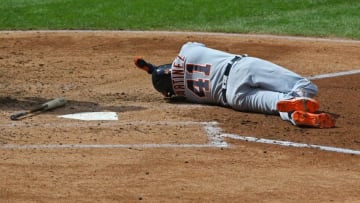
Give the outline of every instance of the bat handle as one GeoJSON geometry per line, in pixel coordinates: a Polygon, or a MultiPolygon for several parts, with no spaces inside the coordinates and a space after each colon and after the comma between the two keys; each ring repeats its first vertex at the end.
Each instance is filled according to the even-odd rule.
{"type": "Polygon", "coordinates": [[[16,113],[10,116],[10,119],[13,120],[17,120],[18,118],[27,114],[27,112],[18,112],[20,113],[16,113]]]}

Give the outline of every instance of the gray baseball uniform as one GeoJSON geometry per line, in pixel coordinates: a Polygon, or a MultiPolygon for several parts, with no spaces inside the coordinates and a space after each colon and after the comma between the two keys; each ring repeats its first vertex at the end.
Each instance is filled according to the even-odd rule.
{"type": "MultiPolygon", "coordinates": [[[[257,58],[248,56],[235,61],[232,65],[227,79],[226,90],[226,98],[223,97],[223,81],[226,68],[236,55],[213,49],[207,47],[203,44],[194,42],[189,42],[183,45],[177,58],[173,61],[172,68],[172,73],[173,87],[176,95],[183,96],[189,101],[198,103],[217,104],[224,106],[228,106],[240,111],[256,112],[268,114],[277,114],[276,105],[279,100],[289,99],[302,96],[313,97],[317,94],[318,90],[317,86],[305,78],[293,72],[271,62],[257,58]]],[[[288,115],[280,115],[284,120],[288,120],[288,115]]]]}

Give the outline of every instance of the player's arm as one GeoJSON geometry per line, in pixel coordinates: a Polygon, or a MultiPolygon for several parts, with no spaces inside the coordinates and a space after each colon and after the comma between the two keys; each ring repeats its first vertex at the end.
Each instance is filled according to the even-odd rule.
{"type": "Polygon", "coordinates": [[[136,56],[134,59],[134,64],[139,68],[145,71],[150,74],[152,74],[152,73],[156,68],[156,66],[152,64],[147,62],[140,56],[136,56]]]}

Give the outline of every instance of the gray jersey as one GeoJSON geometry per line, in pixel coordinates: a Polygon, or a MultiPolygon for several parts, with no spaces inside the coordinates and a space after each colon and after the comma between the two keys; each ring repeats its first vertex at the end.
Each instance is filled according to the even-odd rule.
{"type": "Polygon", "coordinates": [[[213,49],[207,47],[203,44],[194,42],[188,42],[182,46],[179,54],[172,63],[172,72],[173,88],[176,95],[183,96],[189,101],[199,103],[217,104],[225,106],[230,106],[236,110],[243,111],[258,112],[272,114],[277,114],[276,104],[279,100],[288,99],[298,96],[315,96],[318,90],[316,86],[308,80],[282,67],[265,60],[253,57],[245,57],[237,61],[233,64],[228,77],[226,96],[227,103],[223,100],[222,89],[223,76],[227,65],[236,55],[213,49]]]}
{"type": "Polygon", "coordinates": [[[193,42],[195,43],[187,43],[182,47],[178,57],[174,60],[172,70],[173,87],[176,95],[185,96],[188,101],[199,103],[218,104],[222,104],[221,89],[222,84],[221,81],[227,64],[235,55],[209,48],[208,48],[203,44],[193,42]]]}

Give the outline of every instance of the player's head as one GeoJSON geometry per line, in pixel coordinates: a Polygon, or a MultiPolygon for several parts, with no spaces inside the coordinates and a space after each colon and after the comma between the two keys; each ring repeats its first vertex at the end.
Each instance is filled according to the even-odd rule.
{"type": "Polygon", "coordinates": [[[157,67],[152,73],[152,82],[154,87],[157,91],[161,93],[166,97],[170,97],[173,95],[175,95],[172,84],[171,73],[171,64],[165,64],[157,67]]]}

